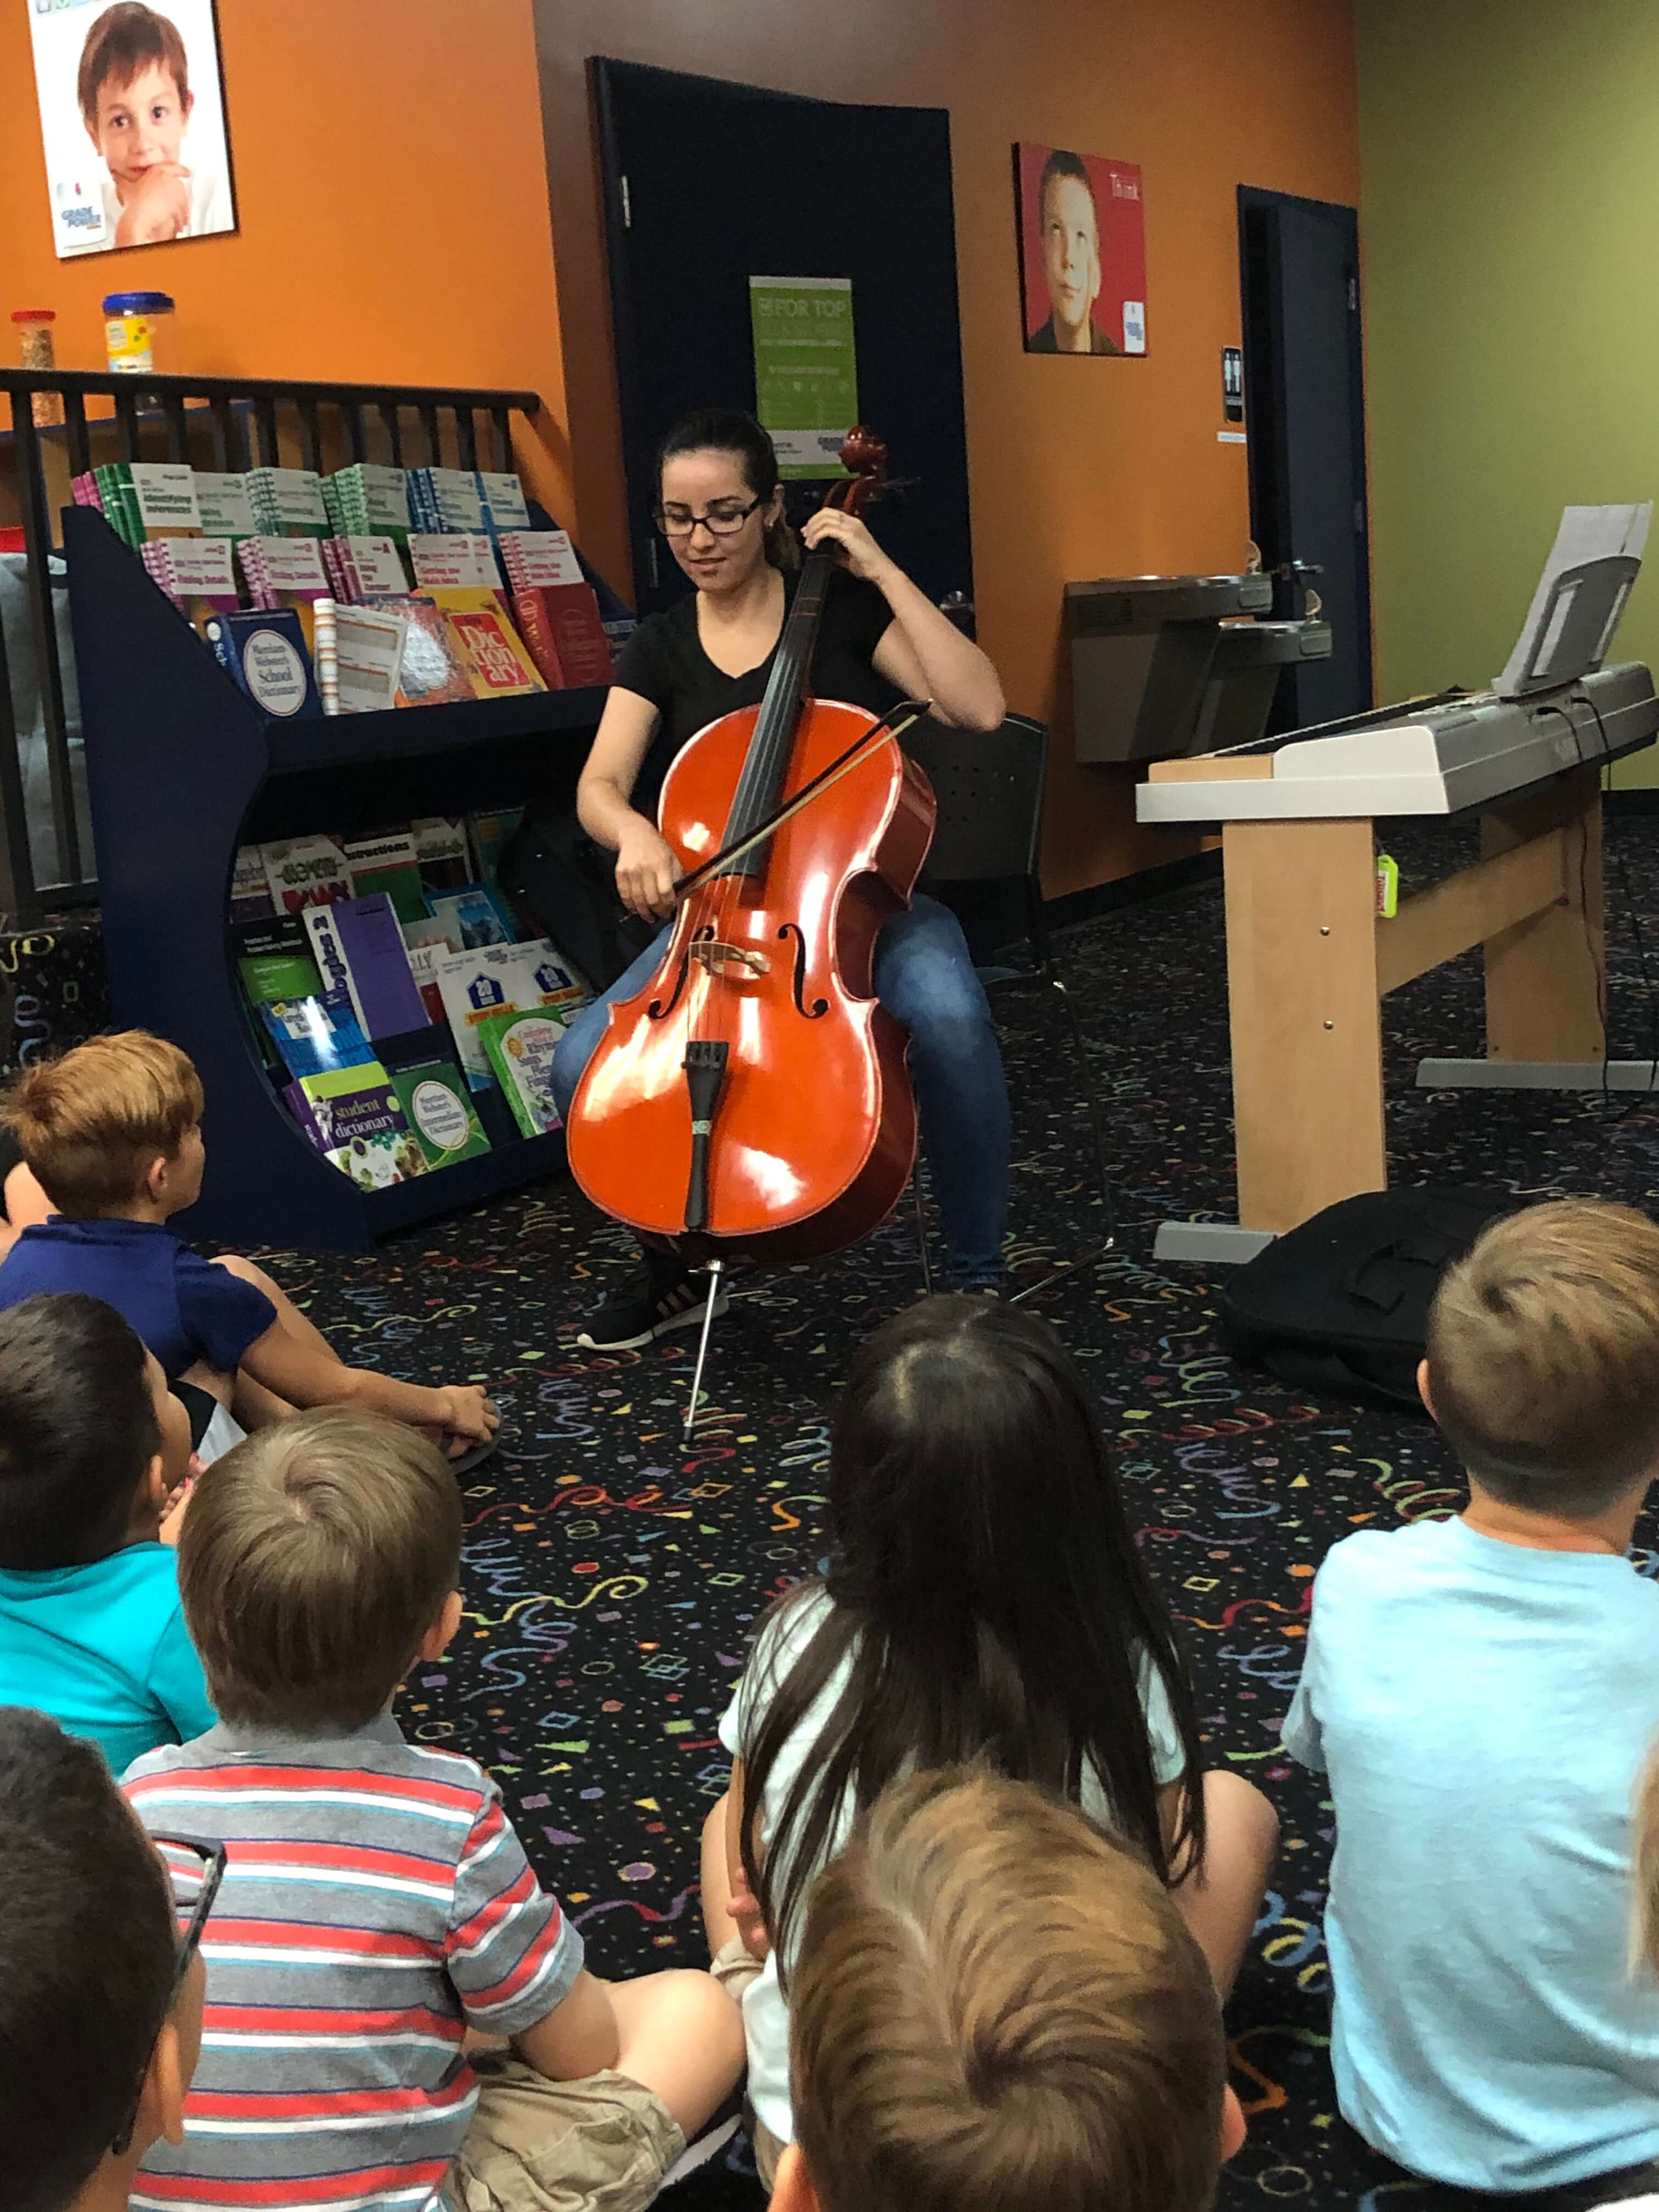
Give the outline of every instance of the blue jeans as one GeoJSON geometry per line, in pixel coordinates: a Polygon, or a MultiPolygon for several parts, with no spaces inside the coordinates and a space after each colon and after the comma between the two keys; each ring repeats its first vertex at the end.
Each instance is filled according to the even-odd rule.
{"type": "MultiPolygon", "coordinates": [[[[921,1130],[947,1248],[949,1279],[955,1285],[996,1285],[1003,1280],[1011,1129],[1006,1083],[991,1013],[959,923],[951,912],[933,898],[919,896],[886,923],[877,939],[872,970],[876,996],[909,1032],[909,1069],[917,1095],[921,1130]]],[[[606,992],[571,1022],[553,1058],[551,1082],[562,1113],[567,1116],[578,1082],[603,1033],[610,1004],[641,990],[660,962],[671,930],[666,926],[657,939],[606,992]]]]}

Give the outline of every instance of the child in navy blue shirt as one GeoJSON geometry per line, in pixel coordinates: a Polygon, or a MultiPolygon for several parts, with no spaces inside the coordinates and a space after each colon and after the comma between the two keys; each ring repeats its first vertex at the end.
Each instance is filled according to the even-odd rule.
{"type": "Polygon", "coordinates": [[[453,1457],[490,1443],[497,1417],[479,1385],[424,1388],[347,1365],[264,1272],[244,1259],[204,1260],[166,1224],[199,1195],[204,1162],[202,1085],[191,1061],[178,1047],[141,1030],[94,1037],[56,1060],[34,1065],[12,1084],[3,1110],[27,1167],[57,1211],[47,1221],[24,1227],[0,1266],[0,1310],[38,1294],[76,1291],[105,1300],[122,1315],[158,1359],[168,1381],[205,1389],[246,1429],[266,1425],[298,1407],[352,1403],[426,1429],[444,1442],[453,1457]]]}
{"type": "Polygon", "coordinates": [[[0,1315],[0,1705],[28,1705],[52,1715],[69,1732],[96,1741],[118,1777],[134,1759],[162,1745],[186,1741],[214,1724],[216,1717],[182,1613],[172,1542],[184,1505],[173,1504],[189,1466],[190,1442],[184,1409],[168,1390],[158,1362],[112,1307],[87,1296],[34,1297],[0,1315]]]}

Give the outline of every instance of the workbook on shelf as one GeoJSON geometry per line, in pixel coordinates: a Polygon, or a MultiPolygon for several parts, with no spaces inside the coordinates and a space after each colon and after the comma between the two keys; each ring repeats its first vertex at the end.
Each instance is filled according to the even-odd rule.
{"type": "Polygon", "coordinates": [[[613,650],[635,628],[635,618],[585,565],[564,530],[535,527],[521,483],[512,472],[395,468],[360,462],[327,476],[284,466],[217,472],[173,463],[106,464],[71,479],[76,502],[99,511],[265,712],[353,712],[610,684],[613,650]],[[250,685],[237,635],[281,635],[280,628],[240,621],[247,613],[284,611],[298,616],[305,681],[294,708],[277,705],[250,685]],[[314,610],[325,599],[342,611],[319,635],[314,610]]]}
{"type": "Polygon", "coordinates": [[[495,808],[459,818],[428,817],[355,838],[319,831],[238,852],[228,923],[233,957],[253,1036],[287,1109],[312,1146],[365,1189],[380,1189],[489,1149],[472,1097],[495,1092],[505,1110],[496,1127],[509,1137],[544,1135],[560,1127],[548,1071],[562,1026],[589,1000],[583,981],[550,939],[526,933],[496,878],[497,864],[521,810],[495,808]]]}

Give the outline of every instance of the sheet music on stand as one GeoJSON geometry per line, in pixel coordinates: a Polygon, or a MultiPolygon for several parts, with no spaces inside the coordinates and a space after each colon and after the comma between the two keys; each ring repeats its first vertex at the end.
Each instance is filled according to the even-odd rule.
{"type": "Polygon", "coordinates": [[[1652,501],[1637,504],[1566,507],[1517,643],[1492,688],[1499,697],[1514,699],[1574,682],[1602,665],[1639,568],[1654,509],[1652,501]]]}

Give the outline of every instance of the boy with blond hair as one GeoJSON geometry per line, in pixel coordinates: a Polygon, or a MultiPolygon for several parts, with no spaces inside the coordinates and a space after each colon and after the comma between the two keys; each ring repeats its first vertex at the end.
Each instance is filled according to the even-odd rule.
{"type": "Polygon", "coordinates": [[[207,1470],[194,1491],[179,1541],[179,1587],[221,1723],[192,1743],[140,1759],[125,1778],[135,1810],[153,1833],[179,1831],[226,1847],[235,1941],[209,1953],[205,2045],[180,2149],[157,2152],[135,2205],[348,2203],[368,2212],[443,2204],[452,2212],[529,2212],[531,2206],[639,2212],[737,2081],[744,2048],[739,2013],[707,1972],[671,1972],[609,1984],[586,1971],[581,1939],[533,1875],[493,1782],[471,1759],[405,1743],[389,1707],[410,1666],[439,1659],[459,1626],[460,1492],[441,1455],[416,1432],[368,1413],[338,1409],[300,1415],[245,1443],[207,1470]],[[507,2039],[508,2048],[469,2056],[467,2030],[507,2039]]]}
{"type": "Polygon", "coordinates": [[[21,1230],[0,1265],[0,1310],[37,1294],[78,1291],[112,1304],[157,1357],[168,1380],[204,1390],[246,1429],[264,1425],[301,1406],[361,1405],[451,1439],[457,1453],[488,1444],[497,1420],[480,1385],[424,1388],[348,1365],[264,1272],[241,1257],[204,1261],[166,1225],[199,1195],[204,1164],[202,1084],[189,1057],[169,1042],[139,1030],[97,1036],[55,1059],[35,1064],[13,1082],[0,1109],[29,1170],[57,1212],[21,1230]]]}
{"type": "Polygon", "coordinates": [[[1659,2003],[1626,1971],[1632,1796],[1645,1747],[1659,1729],[1659,1591],[1628,1559],[1635,1521],[1659,1462],[1659,1225],[1624,1206],[1569,1199],[1501,1219],[1443,1278],[1431,1316],[1421,1395],[1468,1474],[1469,1502],[1459,1517],[1356,1534],[1333,1547],[1316,1577],[1304,1672],[1283,1735],[1292,1756],[1328,1776],[1338,1827],[1325,1929],[1333,1986],[1332,2055],[1341,2112],[1370,2145],[1411,2171],[1445,2184],[1506,2194],[1596,2182],[1584,2203],[1652,2188],[1659,2144],[1659,2003]]]}
{"type": "Polygon", "coordinates": [[[1243,2143],[1245,2124],[1230,2087],[1219,2004],[1208,1965],[1173,1899],[1133,1849],[1067,1803],[981,1769],[935,1771],[890,1784],[814,1886],[791,1986],[790,2033],[794,2139],[780,2157],[772,2212],[1207,2212],[1221,2166],[1243,2143]]]}

